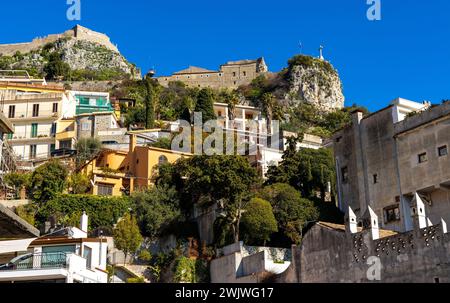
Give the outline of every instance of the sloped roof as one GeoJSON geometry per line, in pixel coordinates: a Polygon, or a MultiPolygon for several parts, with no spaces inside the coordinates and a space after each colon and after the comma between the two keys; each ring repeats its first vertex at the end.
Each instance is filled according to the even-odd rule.
{"type": "Polygon", "coordinates": [[[173,74],[175,75],[186,74],[206,73],[215,73],[218,71],[214,71],[206,69],[199,67],[193,66],[189,66],[189,68],[177,72],[173,74]]]}
{"type": "Polygon", "coordinates": [[[0,204],[0,238],[7,239],[20,239],[34,237],[40,235],[40,231],[18,216],[12,211],[4,206],[0,204]]]}

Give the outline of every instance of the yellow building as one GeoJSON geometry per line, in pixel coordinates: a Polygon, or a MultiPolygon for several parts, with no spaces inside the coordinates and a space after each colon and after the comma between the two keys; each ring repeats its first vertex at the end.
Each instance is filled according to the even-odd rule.
{"type": "Polygon", "coordinates": [[[174,163],[178,160],[184,158],[189,158],[193,154],[184,153],[152,147],[142,146],[137,146],[137,141],[136,134],[130,134],[130,148],[128,152],[113,150],[104,150],[94,159],[83,166],[80,171],[87,175],[91,181],[91,194],[107,196],[119,196],[123,194],[130,194],[137,190],[145,189],[152,185],[152,181],[158,172],[159,165],[166,163],[174,163]]]}

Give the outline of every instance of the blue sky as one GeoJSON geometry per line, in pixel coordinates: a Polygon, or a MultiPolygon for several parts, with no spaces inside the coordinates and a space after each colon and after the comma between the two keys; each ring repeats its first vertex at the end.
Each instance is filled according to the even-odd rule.
{"type": "Polygon", "coordinates": [[[250,59],[264,56],[271,71],[277,71],[286,66],[286,61],[300,51],[299,40],[303,45],[303,53],[317,56],[320,43],[325,46],[325,56],[338,69],[343,81],[347,105],[357,103],[366,106],[373,111],[385,106],[391,100],[399,96],[417,101],[429,100],[437,104],[443,99],[450,99],[450,0],[382,0],[382,20],[374,22],[367,21],[366,12],[369,7],[364,0],[331,0],[259,1],[235,0],[217,1],[193,0],[189,1],[117,0],[82,0],[81,21],[68,21],[66,17],[67,0],[26,0],[22,1],[3,1],[1,11],[7,12],[0,20],[0,43],[24,42],[38,36],[62,32],[78,23],[97,31],[107,33],[125,56],[145,71],[154,65],[160,75],[165,75],[192,65],[213,69],[229,60],[250,59]]]}

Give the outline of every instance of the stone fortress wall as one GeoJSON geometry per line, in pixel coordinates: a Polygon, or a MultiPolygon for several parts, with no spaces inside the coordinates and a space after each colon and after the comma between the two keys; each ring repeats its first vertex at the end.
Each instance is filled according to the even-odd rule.
{"type": "Polygon", "coordinates": [[[117,47],[111,43],[110,39],[107,35],[97,32],[91,30],[87,28],[78,25],[73,28],[61,34],[52,34],[45,37],[35,38],[32,42],[24,43],[8,44],[4,44],[0,45],[0,55],[9,56],[13,56],[17,51],[23,54],[28,53],[33,50],[36,50],[40,48],[49,43],[52,43],[62,38],[74,38],[79,40],[91,42],[100,44],[104,46],[108,49],[115,52],[119,52],[117,47]]]}

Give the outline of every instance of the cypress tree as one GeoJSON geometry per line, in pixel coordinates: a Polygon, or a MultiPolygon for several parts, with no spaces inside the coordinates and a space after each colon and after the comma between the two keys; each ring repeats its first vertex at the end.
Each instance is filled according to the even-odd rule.
{"type": "Polygon", "coordinates": [[[214,102],[214,97],[212,91],[206,88],[201,90],[200,91],[198,95],[195,110],[195,112],[200,112],[202,113],[202,117],[203,123],[208,121],[210,120],[214,120],[216,119],[216,115],[215,115],[213,106],[214,102]]]}

